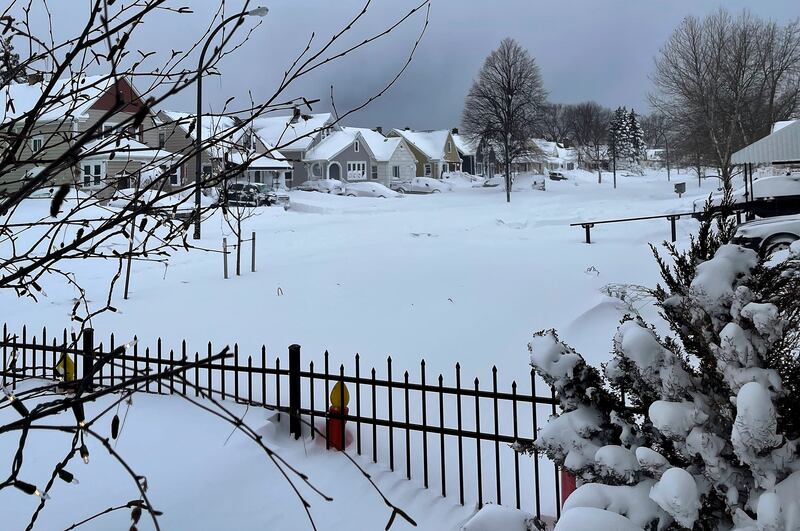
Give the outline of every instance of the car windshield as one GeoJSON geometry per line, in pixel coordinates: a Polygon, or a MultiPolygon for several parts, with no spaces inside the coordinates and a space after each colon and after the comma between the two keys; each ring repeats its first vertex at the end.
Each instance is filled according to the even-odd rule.
{"type": "Polygon", "coordinates": [[[234,183],[236,184],[232,184],[229,188],[229,190],[234,191],[239,191],[243,189],[244,187],[244,185],[239,183],[234,183]]]}

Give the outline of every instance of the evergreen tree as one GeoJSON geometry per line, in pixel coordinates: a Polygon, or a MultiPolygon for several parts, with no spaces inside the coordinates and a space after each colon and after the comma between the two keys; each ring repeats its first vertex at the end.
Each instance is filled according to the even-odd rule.
{"type": "Polygon", "coordinates": [[[644,157],[645,151],[644,132],[640,124],[637,116],[634,110],[632,108],[627,118],[628,128],[628,144],[630,148],[629,157],[632,164],[638,164],[644,157]]]}
{"type": "Polygon", "coordinates": [[[627,109],[624,107],[619,107],[615,112],[609,127],[609,141],[612,154],[616,158],[618,167],[624,161],[629,158],[630,148],[630,140],[629,125],[627,109]]]}
{"type": "Polygon", "coordinates": [[[10,83],[15,82],[21,83],[26,81],[26,73],[24,68],[20,68],[19,54],[15,52],[10,36],[5,38],[0,38],[0,87],[4,86],[10,83]]]}
{"type": "MultiPolygon", "coordinates": [[[[782,263],[758,255],[755,251],[727,243],[735,230],[735,223],[718,218],[715,231],[710,220],[705,221],[685,252],[667,243],[668,260],[654,251],[664,282],[650,292],[673,334],[664,338],[639,316],[626,316],[613,338],[611,361],[596,370],[552,331],[537,332],[529,346],[532,367],[555,389],[562,410],[540,432],[534,447],[577,476],[580,486],[565,503],[564,512],[589,508],[614,512],[632,521],[632,528],[757,531],[800,531],[800,456],[796,450],[800,433],[800,360],[797,347],[800,334],[800,256],[794,248],[782,263]]],[[[583,531],[586,526],[564,527],[565,531],[583,531]]]]}

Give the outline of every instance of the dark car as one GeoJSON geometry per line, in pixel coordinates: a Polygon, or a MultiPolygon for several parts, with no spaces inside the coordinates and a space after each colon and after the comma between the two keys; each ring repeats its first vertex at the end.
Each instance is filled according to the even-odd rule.
{"type": "Polygon", "coordinates": [[[274,202],[274,195],[266,184],[260,183],[234,183],[229,186],[226,193],[227,203],[231,205],[256,207],[259,206],[271,206],[274,202]]]}
{"type": "Polygon", "coordinates": [[[792,243],[800,239],[800,216],[795,215],[768,218],[749,222],[738,226],[731,242],[755,250],[763,256],[768,256],[778,251],[784,250],[790,247],[792,243]]]}

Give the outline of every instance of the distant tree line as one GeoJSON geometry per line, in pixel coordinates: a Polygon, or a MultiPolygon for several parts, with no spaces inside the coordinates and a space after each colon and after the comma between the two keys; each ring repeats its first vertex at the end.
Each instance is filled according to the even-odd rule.
{"type": "Polygon", "coordinates": [[[466,100],[462,123],[467,134],[494,141],[502,147],[505,138],[510,138],[506,157],[509,163],[524,153],[532,138],[540,138],[578,149],[579,164],[598,171],[598,180],[613,159],[627,169],[635,168],[644,156],[645,148],[668,148],[672,165],[693,168],[700,178],[707,168],[716,168],[725,188],[730,188],[734,170],[731,160],[733,153],[768,134],[774,122],[800,117],[800,20],[783,25],[761,19],[745,10],[737,16],[721,9],[705,18],[686,17],[656,57],[650,114],[640,116],[622,107],[616,112],[593,101],[571,104],[547,102],[537,62],[514,40],[506,39],[498,50],[488,57],[466,100]],[[531,83],[528,87],[498,82],[502,50],[515,50],[514,57],[524,56],[527,70],[515,69],[514,63],[506,61],[506,72],[531,71],[534,75],[517,77],[531,83]],[[503,107],[512,100],[521,101],[531,93],[513,120],[496,120],[501,114],[510,115],[503,107]],[[508,128],[496,126],[503,122],[508,128]]]}

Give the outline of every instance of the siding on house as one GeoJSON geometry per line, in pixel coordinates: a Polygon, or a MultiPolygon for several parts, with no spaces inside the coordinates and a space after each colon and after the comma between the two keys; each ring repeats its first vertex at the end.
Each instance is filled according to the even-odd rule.
{"type": "Polygon", "coordinates": [[[408,180],[416,176],[417,160],[405,141],[400,143],[389,161],[382,162],[378,162],[378,181],[385,185],[389,186],[393,178],[393,167],[398,165],[400,174],[399,177],[402,180],[408,180]]]}
{"type": "MultiPolygon", "coordinates": [[[[34,126],[33,133],[22,146],[22,148],[17,155],[17,160],[29,160],[35,156],[39,160],[45,163],[56,160],[65,154],[69,147],[73,136],[72,127],[72,122],[62,122],[58,123],[47,123],[34,126]],[[42,150],[35,154],[32,150],[33,138],[42,138],[42,150]]],[[[25,164],[0,177],[0,192],[13,193],[21,187],[27,173],[35,169],[33,164],[25,164]]],[[[56,185],[75,182],[75,167],[63,171],[54,176],[48,181],[48,185],[56,185]]]]}
{"type": "MultiPolygon", "coordinates": [[[[21,151],[19,158],[24,159],[32,157],[31,146],[33,139],[40,136],[43,140],[43,150],[36,156],[44,162],[57,159],[67,151],[76,135],[95,125],[116,103],[115,92],[119,94],[124,102],[119,110],[104,121],[108,123],[119,123],[129,118],[140,109],[141,103],[133,87],[123,78],[96,99],[84,116],[74,119],[36,125],[30,138],[21,151]]],[[[0,192],[12,192],[20,188],[26,173],[34,169],[32,163],[16,169],[3,177],[0,183],[0,192]]],[[[49,185],[67,183],[82,185],[82,166],[81,161],[70,169],[62,171],[48,182],[49,185]]],[[[157,147],[157,130],[153,115],[149,115],[134,137],[138,140],[143,137],[144,143],[152,147],[157,147]],[[154,137],[155,143],[148,142],[154,137]]],[[[114,175],[118,170],[119,163],[103,164],[106,169],[105,175],[114,175]]],[[[134,168],[130,165],[123,164],[123,168],[134,168]]]]}
{"type": "Polygon", "coordinates": [[[371,180],[370,175],[370,169],[372,161],[369,151],[366,148],[364,142],[360,142],[360,152],[356,152],[353,144],[331,159],[326,165],[328,170],[325,174],[326,176],[330,174],[329,171],[330,166],[338,163],[341,168],[341,181],[349,181],[347,173],[348,171],[348,162],[364,162],[366,170],[364,180],[371,180]]]}

